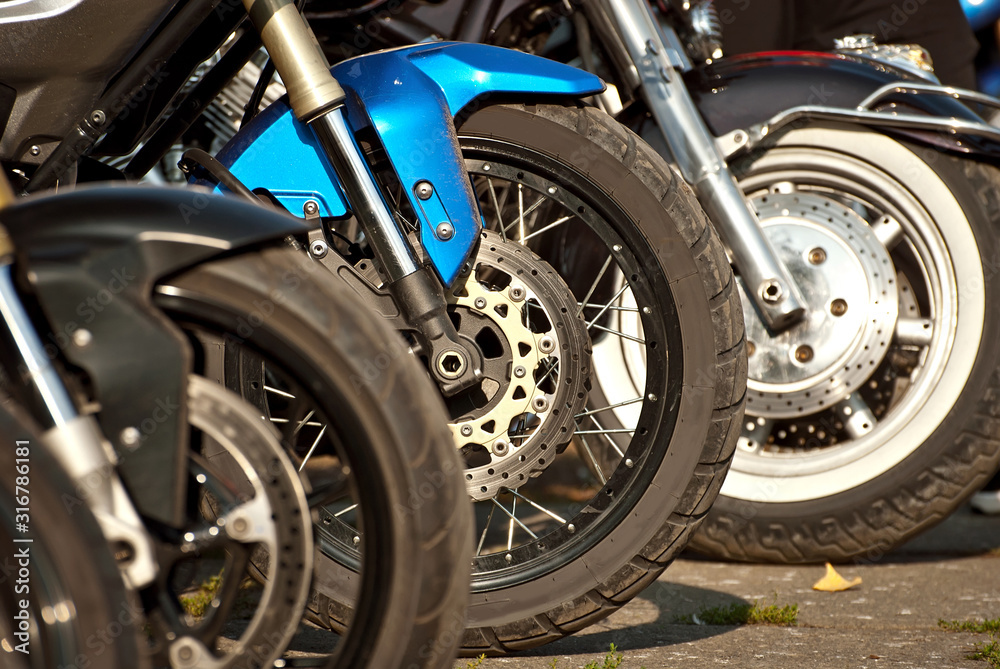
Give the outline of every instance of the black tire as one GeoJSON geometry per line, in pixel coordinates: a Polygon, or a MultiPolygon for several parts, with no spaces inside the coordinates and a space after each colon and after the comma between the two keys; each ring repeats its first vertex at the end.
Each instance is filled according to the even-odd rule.
{"type": "MultiPolygon", "coordinates": [[[[398,336],[362,314],[364,307],[344,292],[317,284],[307,261],[288,249],[268,249],[205,264],[167,281],[156,297],[159,305],[177,322],[198,336],[230,334],[228,344],[237,341],[286,375],[323,415],[338,443],[338,453],[353,478],[352,490],[360,504],[365,546],[360,579],[355,575],[355,591],[361,593],[349,617],[352,621],[338,645],[330,666],[373,667],[437,667],[449,662],[459,641],[467,598],[467,563],[471,541],[471,516],[458,473],[460,468],[438,397],[415,361],[402,354],[398,336]]],[[[309,605],[314,617],[327,618],[330,604],[326,597],[313,593],[309,605]]],[[[213,356],[222,352],[205,345],[203,366],[210,369],[213,356]]],[[[320,579],[329,570],[317,564],[320,579]]]]}
{"type": "Polygon", "coordinates": [[[4,578],[0,579],[0,655],[10,669],[55,669],[74,665],[105,669],[144,666],[138,652],[138,628],[143,616],[139,603],[129,600],[119,570],[96,520],[79,498],[78,491],[56,461],[46,451],[41,438],[12,403],[3,398],[0,403],[0,432],[5,440],[0,452],[0,539],[4,548],[4,578]],[[16,650],[25,640],[13,636],[18,630],[21,600],[27,600],[30,625],[26,655],[16,650]],[[17,531],[21,504],[15,500],[26,494],[29,499],[27,517],[28,533],[17,531]],[[26,571],[19,553],[22,549],[29,553],[26,571]],[[18,491],[17,476],[29,479],[18,491]],[[59,617],[45,624],[43,616],[51,618],[55,611],[59,617]],[[32,543],[13,543],[29,537],[32,543]]]}
{"type": "MultiPolygon", "coordinates": [[[[770,205],[760,198],[778,197],[786,209],[793,197],[844,204],[844,220],[862,220],[852,242],[865,244],[871,229],[893,265],[898,312],[890,341],[866,366],[866,378],[853,395],[862,399],[872,418],[850,433],[839,397],[836,409],[807,410],[793,418],[766,415],[774,397],[751,357],[746,426],[761,424],[771,427],[769,439],[745,432],[723,491],[692,546],[707,554],[736,560],[793,563],[833,561],[877,561],[892,548],[944,519],[987,480],[1000,461],[1000,423],[996,421],[1000,376],[1000,315],[996,308],[1000,292],[996,268],[1000,214],[1000,173],[995,167],[851,126],[810,126],[782,135],[774,146],[734,166],[749,196],[763,209],[770,205]],[[903,333],[904,325],[922,322],[932,335],[922,339],[903,333]],[[888,213],[900,226],[901,234],[880,230],[879,212],[888,213]],[[805,443],[790,440],[793,432],[805,435],[810,423],[817,427],[805,443]],[[778,191],[767,192],[772,183],[784,184],[778,191]]],[[[878,313],[878,302],[853,307],[878,313]]],[[[886,254],[873,244],[869,256],[886,254]]],[[[748,321],[748,342],[754,328],[748,321]]]]}
{"type": "MultiPolygon", "coordinates": [[[[547,643],[591,625],[618,609],[654,580],[682,550],[716,497],[730,463],[743,410],[746,360],[738,294],[724,250],[688,187],[646,144],[601,112],[583,107],[498,105],[473,113],[458,129],[466,164],[478,185],[497,178],[556,198],[577,220],[562,228],[540,234],[530,248],[558,271],[578,301],[582,299],[593,274],[580,281],[581,258],[595,252],[597,265],[612,254],[638,305],[653,307],[641,313],[642,351],[657,371],[636,384],[642,409],[612,473],[594,497],[570,509],[571,517],[538,538],[536,553],[517,553],[535,547],[530,541],[504,556],[503,551],[475,559],[469,622],[461,651],[468,655],[505,653],[547,643]],[[587,239],[594,244],[589,251],[578,252],[587,239]]],[[[590,399],[608,391],[597,349],[613,335],[594,335],[590,399]]],[[[492,195],[479,188],[486,219],[504,218],[490,205],[492,195]]],[[[603,312],[583,310],[586,321],[601,318],[603,312]]]]}

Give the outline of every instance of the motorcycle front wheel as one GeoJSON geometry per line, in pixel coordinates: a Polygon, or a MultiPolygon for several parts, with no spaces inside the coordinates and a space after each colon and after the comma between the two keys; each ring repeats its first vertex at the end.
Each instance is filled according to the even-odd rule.
{"type": "Polygon", "coordinates": [[[512,408],[498,433],[491,426],[499,405],[451,402],[453,434],[465,457],[468,492],[477,502],[477,550],[473,562],[472,592],[463,654],[500,653],[541,645],[595,623],[629,601],[658,576],[681,551],[715,497],[730,463],[745,394],[743,328],[734,281],[719,241],[689,189],[648,146],[605,114],[583,107],[497,105],[472,114],[458,130],[462,152],[479,199],[487,228],[464,285],[453,291],[453,320],[490,355],[490,327],[511,342],[513,374],[503,371],[495,375],[513,407],[522,391],[529,408],[512,408]],[[643,372],[631,374],[626,359],[643,360],[643,372]],[[539,342],[539,362],[523,363],[533,355],[532,337],[539,342]],[[509,323],[508,309],[521,312],[520,323],[509,323]]]}
{"type": "Polygon", "coordinates": [[[704,553],[731,559],[788,563],[880,559],[888,550],[942,520],[986,481],[1000,462],[1000,428],[995,419],[1000,380],[1000,319],[996,307],[1000,174],[995,167],[852,126],[829,125],[796,129],[781,136],[771,147],[733,165],[737,177],[758,212],[765,232],[801,286],[811,310],[805,320],[782,334],[768,333],[746,302],[749,360],[748,405],[739,447],[722,494],[692,545],[704,553]]]}
{"type": "MultiPolygon", "coordinates": [[[[466,569],[472,541],[471,515],[459,474],[460,466],[450,439],[440,402],[423,372],[401,347],[397,335],[369,316],[351,296],[317,282],[316,267],[290,249],[269,249],[206,263],[167,280],[157,288],[156,303],[188,333],[195,348],[198,372],[238,389],[258,408],[271,405],[262,398],[269,396],[283,406],[283,420],[270,420],[307,485],[307,498],[314,515],[317,547],[343,542],[361,552],[347,580],[331,584],[321,563],[315,581],[349,594],[338,604],[349,611],[339,638],[332,633],[323,651],[332,653],[325,666],[365,667],[440,666],[453,658],[463,626],[468,580],[466,569]],[[332,535],[321,518],[324,505],[351,501],[342,511],[352,519],[354,531],[346,535],[332,535]],[[245,366],[225,367],[225,355],[234,355],[245,366]],[[305,450],[295,448],[307,438],[305,450]]],[[[314,591],[306,607],[328,616],[329,598],[314,591]]],[[[256,554],[251,558],[261,577],[271,556],[256,554]]]]}

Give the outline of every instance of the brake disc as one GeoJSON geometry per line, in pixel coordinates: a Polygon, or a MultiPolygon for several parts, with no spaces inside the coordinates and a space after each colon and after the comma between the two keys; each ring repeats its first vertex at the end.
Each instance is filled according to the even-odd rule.
{"type": "Polygon", "coordinates": [[[754,200],[765,234],[796,281],[808,306],[805,320],[776,335],[767,330],[743,295],[748,345],[748,395],[747,414],[766,419],[792,419],[824,410],[846,399],[871,378],[890,348],[899,309],[895,267],[886,249],[861,214],[835,200],[816,193],[798,192],[790,193],[770,193],[754,200]]]}
{"type": "Polygon", "coordinates": [[[481,385],[448,401],[452,417],[450,426],[459,447],[467,457],[466,481],[470,496],[477,501],[495,497],[502,488],[514,489],[546,469],[573,436],[574,416],[584,409],[589,385],[591,343],[574,295],[556,271],[524,246],[504,239],[493,231],[483,231],[478,253],[464,280],[449,294],[449,311],[460,335],[480,350],[484,362],[481,385]]]}
{"type": "Polygon", "coordinates": [[[157,537],[160,567],[158,607],[149,612],[150,627],[156,646],[152,651],[176,669],[228,669],[232,667],[270,667],[279,658],[296,631],[307,597],[312,574],[313,546],[311,520],[302,483],[273,430],[238,396],[202,377],[191,376],[188,389],[189,423],[204,435],[201,454],[192,452],[189,461],[189,480],[201,502],[201,516],[189,519],[184,529],[157,537]],[[177,610],[181,597],[171,576],[183,565],[210,565],[221,548],[228,555],[221,585],[201,620],[177,610]],[[237,640],[222,639],[223,626],[234,619],[246,620],[235,603],[252,553],[263,552],[267,559],[255,561],[268,572],[252,616],[237,640]]]}

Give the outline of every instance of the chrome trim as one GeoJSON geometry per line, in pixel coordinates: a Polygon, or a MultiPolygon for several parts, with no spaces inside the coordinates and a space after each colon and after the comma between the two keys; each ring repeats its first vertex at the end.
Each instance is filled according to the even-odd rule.
{"type": "Polygon", "coordinates": [[[14,0],[0,4],[0,24],[24,22],[52,17],[70,10],[83,2],[83,0],[14,0]]]}
{"type": "Polygon", "coordinates": [[[862,110],[871,110],[874,104],[887,97],[894,94],[917,94],[924,93],[951,97],[958,100],[971,102],[1000,109],[1000,99],[973,90],[933,84],[906,82],[895,82],[881,86],[858,104],[857,109],[862,110]]]}

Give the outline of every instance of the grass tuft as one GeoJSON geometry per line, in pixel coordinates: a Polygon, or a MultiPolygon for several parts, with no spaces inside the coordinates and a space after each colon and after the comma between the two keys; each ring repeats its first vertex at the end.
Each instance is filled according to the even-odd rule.
{"type": "Polygon", "coordinates": [[[585,665],[584,669],[615,669],[621,665],[625,656],[616,650],[617,648],[614,643],[610,643],[610,651],[606,654],[602,664],[598,664],[598,661],[594,660],[585,665]]]}
{"type": "Polygon", "coordinates": [[[197,618],[202,617],[208,609],[219,590],[222,583],[221,573],[220,575],[214,575],[200,585],[198,591],[193,594],[179,597],[180,602],[186,611],[191,615],[197,618]]]}
{"type": "Polygon", "coordinates": [[[991,635],[990,641],[976,644],[974,652],[968,655],[968,659],[980,660],[988,662],[992,668],[1000,668],[1000,640],[995,636],[991,635]]]}
{"type": "Polygon", "coordinates": [[[760,599],[751,603],[736,603],[726,606],[704,608],[697,614],[678,617],[677,622],[685,624],[721,625],[756,625],[797,626],[798,604],[791,604],[779,607],[775,604],[764,604],[760,599]]]}
{"type": "Polygon", "coordinates": [[[942,628],[949,631],[977,633],[989,633],[992,635],[1000,634],[1000,618],[979,621],[960,621],[956,620],[948,621],[941,619],[938,620],[938,625],[942,628]]]}

